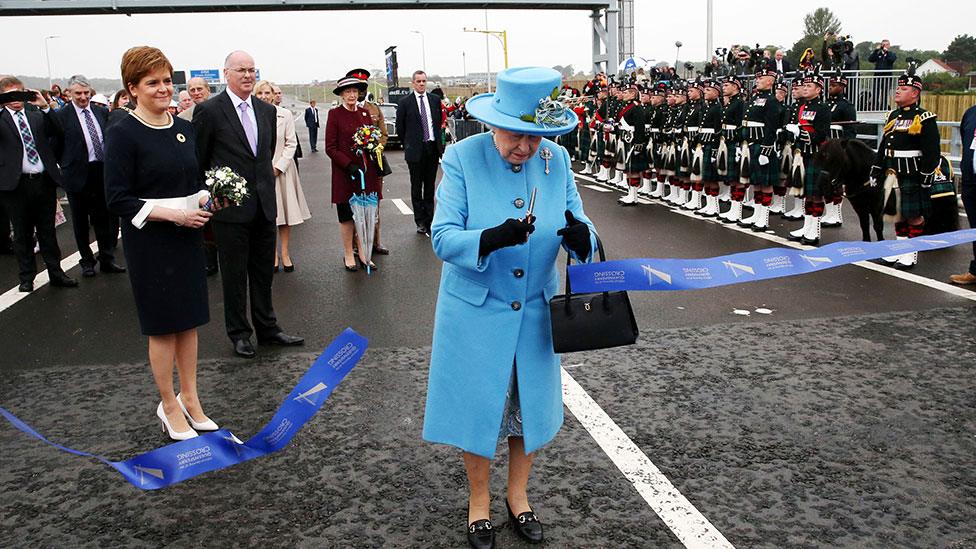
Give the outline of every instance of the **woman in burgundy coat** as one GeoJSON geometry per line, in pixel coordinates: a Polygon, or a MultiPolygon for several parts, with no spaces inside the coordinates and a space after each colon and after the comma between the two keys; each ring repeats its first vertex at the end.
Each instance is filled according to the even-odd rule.
{"type": "MultiPolygon", "coordinates": [[[[339,80],[333,94],[340,96],[340,104],[329,111],[325,135],[325,150],[332,162],[332,202],[336,206],[343,246],[345,267],[347,271],[357,271],[356,260],[353,251],[353,240],[356,233],[349,201],[354,193],[361,192],[360,171],[364,170],[366,193],[377,193],[378,198],[383,198],[378,168],[374,160],[356,155],[354,149],[353,136],[360,127],[371,125],[372,120],[367,110],[357,105],[359,91],[367,88],[367,82],[357,77],[346,77],[339,80]]],[[[360,249],[360,260],[365,264],[364,252],[360,249]]],[[[370,262],[371,271],[377,267],[370,262]]]]}

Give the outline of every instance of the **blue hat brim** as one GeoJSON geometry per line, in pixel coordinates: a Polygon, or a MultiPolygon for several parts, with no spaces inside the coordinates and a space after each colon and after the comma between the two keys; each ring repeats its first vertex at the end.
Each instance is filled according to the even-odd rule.
{"type": "Polygon", "coordinates": [[[493,104],[494,93],[484,93],[470,98],[465,104],[465,108],[470,115],[487,125],[521,134],[542,136],[547,137],[563,135],[577,127],[579,120],[575,112],[568,110],[570,118],[566,124],[558,126],[542,126],[532,122],[528,122],[516,117],[504,114],[494,109],[493,104]]]}

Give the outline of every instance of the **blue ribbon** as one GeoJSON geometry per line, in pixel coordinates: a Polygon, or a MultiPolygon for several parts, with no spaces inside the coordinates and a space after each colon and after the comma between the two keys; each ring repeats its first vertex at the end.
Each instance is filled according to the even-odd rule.
{"type": "Polygon", "coordinates": [[[114,468],[129,482],[140,489],[149,490],[163,488],[204,473],[229,467],[281,450],[312,416],[320,409],[336,387],[356,365],[367,348],[367,340],[348,327],[317,359],[286,398],[268,424],[258,433],[243,443],[227,429],[210,432],[188,440],[177,442],[121,462],[110,461],[104,457],[72,449],[50,441],[1,406],[0,413],[16,428],[56,448],[72,454],[94,458],[114,468]]]}
{"type": "Polygon", "coordinates": [[[630,290],[639,291],[660,291],[701,289],[815,272],[856,262],[909,253],[944,248],[963,243],[976,241],[976,228],[902,240],[888,240],[876,242],[839,242],[808,250],[800,250],[789,248],[772,248],[705,259],[624,259],[569,266],[569,277],[573,291],[583,293],[630,290]]]}

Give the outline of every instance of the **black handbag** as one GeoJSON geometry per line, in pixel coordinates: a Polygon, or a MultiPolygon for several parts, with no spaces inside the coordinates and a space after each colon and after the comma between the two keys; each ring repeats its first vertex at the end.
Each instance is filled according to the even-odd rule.
{"type": "MultiPolygon", "coordinates": [[[[382,168],[379,169],[380,176],[383,177],[391,175],[393,172],[388,160],[384,153],[380,153],[380,157],[382,160],[382,168]]],[[[377,168],[379,168],[379,161],[376,161],[377,168]]]]}
{"type": "MultiPolygon", "coordinates": [[[[638,335],[638,328],[627,292],[619,291],[576,294],[572,294],[568,270],[571,259],[567,256],[566,294],[554,296],[549,302],[554,353],[563,353],[617,347],[635,343],[638,335]]],[[[605,261],[605,255],[602,243],[597,236],[598,251],[600,262],[605,261]]]]}

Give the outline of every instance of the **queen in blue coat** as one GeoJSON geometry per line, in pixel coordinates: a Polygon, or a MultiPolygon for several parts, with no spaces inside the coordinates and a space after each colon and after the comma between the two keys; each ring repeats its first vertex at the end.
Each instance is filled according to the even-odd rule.
{"type": "Polygon", "coordinates": [[[527,501],[526,486],[534,453],[554,438],[563,422],[559,357],[553,351],[548,301],[558,290],[557,256],[561,247],[576,260],[588,261],[595,246],[595,230],[583,210],[566,149],[545,138],[573,131],[578,121],[576,115],[553,99],[562,85],[558,71],[541,68],[512,68],[498,74],[497,93],[477,95],[466,103],[469,113],[489,126],[493,131],[467,138],[445,151],[432,230],[433,249],[444,262],[437,303],[423,436],[428,441],[453,445],[463,450],[470,487],[467,534],[473,547],[493,547],[494,534],[489,515],[488,468],[500,440],[508,439],[510,470],[506,504],[518,534],[530,541],[542,541],[542,527],[527,501]],[[529,211],[534,192],[534,211],[529,211]]]}

